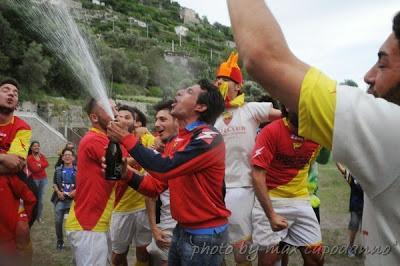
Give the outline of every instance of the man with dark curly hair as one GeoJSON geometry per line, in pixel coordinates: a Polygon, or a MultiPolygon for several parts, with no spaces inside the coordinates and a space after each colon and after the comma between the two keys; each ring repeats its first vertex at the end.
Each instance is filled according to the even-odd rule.
{"type": "Polygon", "coordinates": [[[235,38],[240,53],[248,71],[268,91],[299,116],[299,134],[332,150],[334,160],[342,163],[357,177],[366,195],[364,204],[363,233],[365,240],[366,265],[398,265],[400,260],[400,208],[398,204],[400,188],[400,161],[399,157],[400,143],[398,139],[400,131],[400,12],[396,14],[393,20],[392,32],[385,41],[378,52],[378,60],[367,73],[364,78],[376,98],[358,89],[340,85],[316,68],[312,67],[298,59],[289,49],[279,25],[263,0],[228,0],[228,4],[235,38]]]}

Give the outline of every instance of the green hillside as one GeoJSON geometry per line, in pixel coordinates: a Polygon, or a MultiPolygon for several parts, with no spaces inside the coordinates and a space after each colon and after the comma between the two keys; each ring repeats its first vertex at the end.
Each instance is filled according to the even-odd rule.
{"type": "MultiPolygon", "coordinates": [[[[206,17],[198,18],[200,22],[183,25],[183,20],[180,15],[182,8],[178,3],[165,0],[105,0],[105,6],[97,5],[88,0],[82,0],[82,9],[78,10],[80,15],[74,16],[87,37],[93,43],[105,77],[113,95],[131,98],[137,96],[167,97],[178,87],[203,77],[212,78],[219,63],[228,55],[231,50],[225,42],[233,40],[231,29],[218,23],[210,24],[206,17]],[[164,54],[172,49],[173,42],[175,55],[180,55],[187,59],[187,66],[183,67],[178,64],[173,64],[164,60],[164,54]],[[182,45],[179,47],[179,37],[175,32],[175,27],[181,25],[189,29],[187,36],[181,38],[182,45]],[[136,21],[143,21],[147,26],[141,28],[136,21]]],[[[27,31],[17,11],[11,10],[2,2],[0,6],[0,36],[0,78],[11,76],[17,78],[24,88],[21,93],[21,99],[37,100],[42,99],[44,95],[61,96],[74,99],[82,97],[85,92],[81,89],[79,84],[65,66],[59,61],[40,43],[40,39],[32,33],[27,31]]]]}

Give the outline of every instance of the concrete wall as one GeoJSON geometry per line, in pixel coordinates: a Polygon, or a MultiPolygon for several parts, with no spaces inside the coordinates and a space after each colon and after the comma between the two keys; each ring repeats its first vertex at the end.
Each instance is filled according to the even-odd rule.
{"type": "Polygon", "coordinates": [[[48,124],[35,113],[21,112],[16,111],[15,114],[27,122],[31,126],[32,130],[32,140],[36,140],[40,142],[41,146],[41,152],[49,157],[53,157],[58,156],[58,152],[64,147],[67,142],[63,135],[56,130],[48,124]]]}

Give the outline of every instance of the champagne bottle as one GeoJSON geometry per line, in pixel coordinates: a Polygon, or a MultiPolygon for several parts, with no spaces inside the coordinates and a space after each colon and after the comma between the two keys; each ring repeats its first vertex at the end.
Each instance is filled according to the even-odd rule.
{"type": "Polygon", "coordinates": [[[106,164],[105,179],[108,180],[117,180],[121,179],[122,171],[122,152],[119,144],[112,141],[110,141],[106,151],[105,160],[106,158],[106,164]]]}

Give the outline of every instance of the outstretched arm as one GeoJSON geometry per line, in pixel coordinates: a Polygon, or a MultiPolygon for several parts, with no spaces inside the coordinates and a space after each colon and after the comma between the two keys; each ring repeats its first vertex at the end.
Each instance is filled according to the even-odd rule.
{"type": "Polygon", "coordinates": [[[252,77],[256,79],[264,88],[270,92],[273,97],[278,99],[286,105],[292,111],[297,112],[301,85],[305,75],[310,67],[301,61],[293,55],[289,48],[279,25],[263,0],[227,0],[234,36],[239,52],[247,70],[252,77]]]}

